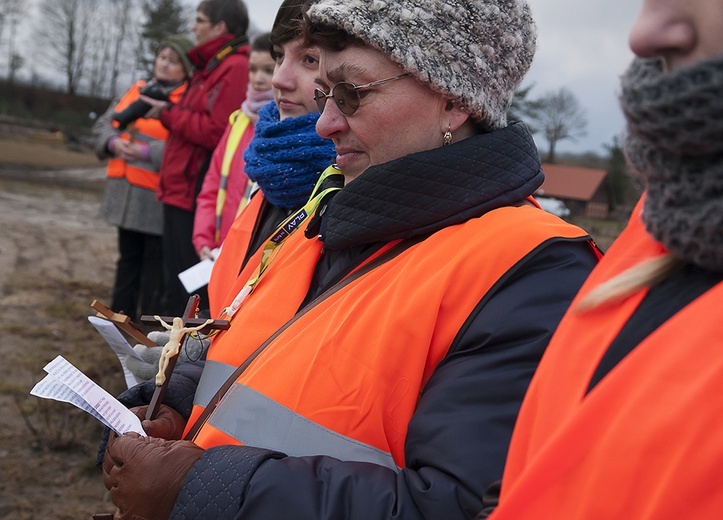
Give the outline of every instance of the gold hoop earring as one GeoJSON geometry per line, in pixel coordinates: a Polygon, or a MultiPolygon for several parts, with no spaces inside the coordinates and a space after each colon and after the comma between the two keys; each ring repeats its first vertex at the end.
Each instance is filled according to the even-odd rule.
{"type": "Polygon", "coordinates": [[[451,144],[452,142],[451,124],[443,134],[443,146],[447,146],[451,144]]]}

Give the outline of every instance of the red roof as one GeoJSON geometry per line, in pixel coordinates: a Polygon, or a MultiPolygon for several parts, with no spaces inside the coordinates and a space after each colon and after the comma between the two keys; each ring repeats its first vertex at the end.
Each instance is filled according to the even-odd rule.
{"type": "Polygon", "coordinates": [[[608,174],[605,170],[555,164],[543,163],[542,168],[545,175],[545,180],[536,194],[556,198],[581,200],[586,201],[591,200],[608,174]]]}

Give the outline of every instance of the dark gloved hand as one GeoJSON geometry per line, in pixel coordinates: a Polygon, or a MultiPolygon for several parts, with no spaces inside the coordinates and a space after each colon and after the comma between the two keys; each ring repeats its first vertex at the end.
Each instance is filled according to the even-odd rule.
{"type": "Polygon", "coordinates": [[[186,421],[180,413],[168,406],[162,404],[155,419],[151,420],[146,420],[145,418],[148,406],[142,406],[131,408],[131,410],[142,422],[143,429],[149,436],[169,440],[180,440],[186,425],[186,421]]]}
{"type": "Polygon", "coordinates": [[[129,433],[119,437],[112,438],[109,442],[103,462],[103,480],[105,486],[110,492],[112,500],[118,509],[114,517],[117,520],[135,520],[139,518],[151,520],[167,519],[170,515],[187,473],[203,454],[204,450],[190,441],[171,441],[150,437],[143,437],[134,433],[129,433]]]}
{"type": "MultiPolygon", "coordinates": [[[[202,373],[204,362],[190,362],[179,365],[174,373],[163,401],[181,414],[187,420],[191,413],[196,389],[202,373]]],[[[128,408],[146,405],[151,402],[156,387],[155,382],[151,380],[135,386],[125,391],[118,396],[118,400],[128,408]]],[[[102,432],[97,454],[96,464],[100,469],[105,452],[109,432],[109,428],[105,427],[102,432]]]]}

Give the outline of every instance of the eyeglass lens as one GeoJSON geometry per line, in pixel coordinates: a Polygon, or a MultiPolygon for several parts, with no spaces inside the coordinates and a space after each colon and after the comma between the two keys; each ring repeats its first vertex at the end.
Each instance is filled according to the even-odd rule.
{"type": "Polygon", "coordinates": [[[328,96],[322,89],[315,89],[314,99],[315,99],[319,113],[323,112],[328,97],[332,97],[337,106],[342,113],[346,115],[351,115],[359,108],[360,98],[355,86],[350,83],[342,82],[335,85],[330,94],[328,96]]]}

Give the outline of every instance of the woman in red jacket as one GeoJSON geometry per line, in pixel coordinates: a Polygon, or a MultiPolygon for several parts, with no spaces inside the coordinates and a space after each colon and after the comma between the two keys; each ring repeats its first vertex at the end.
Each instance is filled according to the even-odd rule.
{"type": "MultiPolygon", "coordinates": [[[[164,208],[163,252],[164,264],[164,293],[161,306],[163,313],[175,316],[183,312],[188,295],[177,276],[182,271],[198,262],[199,258],[192,243],[192,236],[196,196],[200,190],[213,151],[224,133],[230,114],[237,109],[245,99],[248,80],[248,58],[249,48],[246,33],[249,19],[243,0],[203,0],[198,6],[193,30],[197,45],[187,53],[195,69],[185,95],[178,103],[168,103],[147,99],[155,107],[144,117],[156,117],[170,131],[163,157],[158,194],[164,208]]],[[[206,308],[205,291],[201,291],[202,300],[201,308],[206,308]]]]}
{"type": "Polygon", "coordinates": [[[533,380],[516,424],[502,485],[501,503],[491,517],[495,520],[595,519],[658,520],[683,518],[714,520],[723,515],[723,490],[720,485],[723,451],[720,439],[723,428],[723,353],[719,330],[723,301],[723,131],[720,121],[723,80],[723,2],[719,0],[646,0],[630,35],[630,47],[638,56],[622,79],[621,104],[628,123],[624,147],[630,165],[646,179],[647,191],[630,218],[630,223],[589,278],[558,329],[533,380]]]}
{"type": "Polygon", "coordinates": [[[275,64],[272,54],[269,33],[263,33],[255,38],[251,46],[249,61],[249,81],[246,98],[240,109],[232,114],[225,132],[219,144],[214,151],[209,169],[204,179],[202,188],[197,198],[193,234],[193,244],[201,259],[213,259],[216,255],[211,251],[221,246],[236,216],[248,200],[249,181],[244,169],[243,154],[254,135],[254,125],[259,118],[259,110],[273,100],[273,96],[271,82],[275,64]]]}

